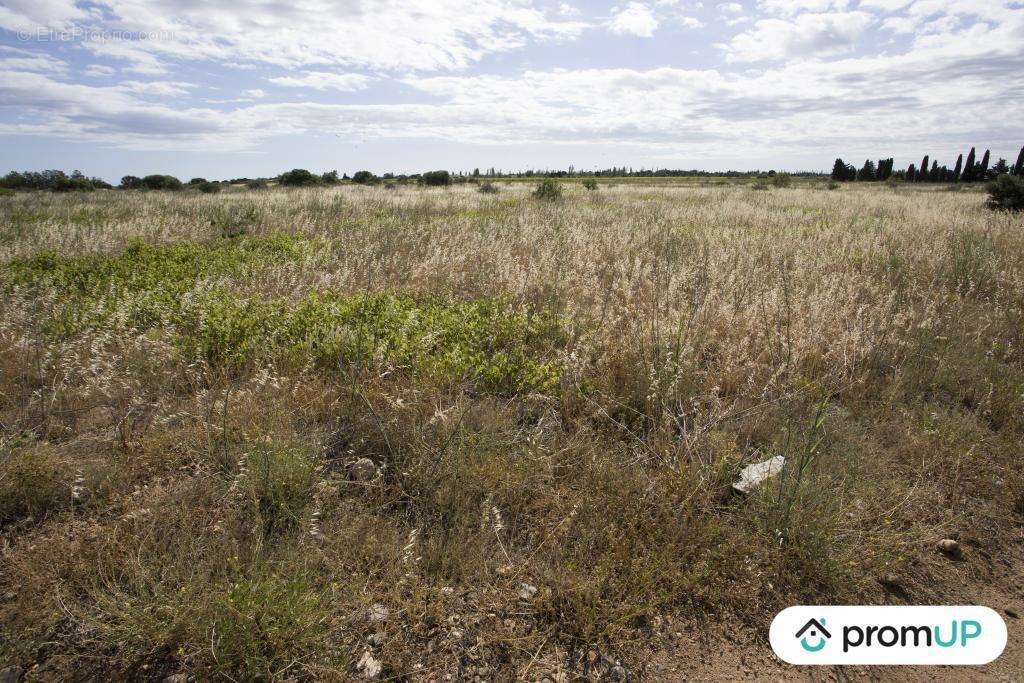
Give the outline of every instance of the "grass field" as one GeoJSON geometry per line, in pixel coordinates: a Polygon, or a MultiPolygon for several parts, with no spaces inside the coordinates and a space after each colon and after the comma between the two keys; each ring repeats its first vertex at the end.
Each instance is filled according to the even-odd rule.
{"type": "Polygon", "coordinates": [[[981,192],[808,182],[757,190],[748,182],[632,182],[590,190],[568,183],[561,201],[534,200],[526,183],[498,183],[498,193],[407,186],[225,192],[217,195],[101,191],[84,195],[22,194],[0,197],[0,661],[16,662],[39,678],[87,678],[104,671],[147,680],[184,672],[205,679],[344,679],[375,674],[387,679],[560,679],[637,672],[680,623],[697,619],[763,626],[783,606],[805,602],[876,602],[888,599],[885,586],[940,601],[951,581],[986,581],[986,566],[966,562],[951,578],[934,544],[949,537],[991,559],[1016,546],[1024,507],[1024,218],[987,210],[981,192]],[[783,475],[743,498],[729,491],[741,467],[777,455],[788,458],[783,475]]]}

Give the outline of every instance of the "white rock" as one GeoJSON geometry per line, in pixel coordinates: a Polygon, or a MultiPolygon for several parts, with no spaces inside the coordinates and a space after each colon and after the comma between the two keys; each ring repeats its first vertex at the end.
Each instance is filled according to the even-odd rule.
{"type": "Polygon", "coordinates": [[[374,462],[368,458],[360,458],[352,463],[349,468],[350,473],[353,479],[357,481],[368,481],[374,478],[377,472],[377,468],[374,462]]]}
{"type": "Polygon", "coordinates": [[[739,480],[733,484],[732,488],[737,492],[743,494],[748,494],[769,479],[779,475],[782,471],[785,461],[784,456],[776,456],[765,461],[747,466],[741,470],[739,480]]]}
{"type": "Polygon", "coordinates": [[[364,679],[372,680],[378,678],[382,671],[382,665],[380,661],[373,657],[369,650],[363,652],[363,654],[356,666],[357,669],[364,679]]]}
{"type": "Polygon", "coordinates": [[[389,610],[384,604],[376,603],[369,609],[369,621],[372,623],[380,623],[386,621],[389,615],[389,610]]]}
{"type": "Polygon", "coordinates": [[[539,590],[536,587],[524,582],[519,585],[520,586],[518,594],[522,600],[532,600],[539,590]]]}

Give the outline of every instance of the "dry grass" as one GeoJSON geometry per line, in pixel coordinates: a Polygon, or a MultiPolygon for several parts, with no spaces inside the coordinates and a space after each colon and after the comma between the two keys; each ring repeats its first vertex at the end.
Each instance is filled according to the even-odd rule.
{"type": "Polygon", "coordinates": [[[383,676],[518,678],[591,674],[585,653],[592,648],[635,667],[668,618],[714,614],[753,622],[795,600],[872,600],[881,576],[908,576],[939,535],[983,527],[998,544],[1024,509],[1020,468],[1024,427],[1024,228],[1021,218],[987,211],[981,194],[910,189],[645,185],[633,183],[591,191],[568,185],[561,201],[536,201],[525,184],[504,184],[495,195],[460,189],[373,188],[192,194],[98,192],[85,196],[23,194],[0,199],[0,503],[3,658],[34,666],[36,676],[87,678],[100,671],[147,679],[183,670],[207,678],[350,678],[366,651],[383,664],[383,676]],[[778,453],[791,463],[778,481],[741,501],[728,492],[740,467],[778,453]],[[349,467],[364,457],[378,470],[369,480],[353,477],[349,467]]]}

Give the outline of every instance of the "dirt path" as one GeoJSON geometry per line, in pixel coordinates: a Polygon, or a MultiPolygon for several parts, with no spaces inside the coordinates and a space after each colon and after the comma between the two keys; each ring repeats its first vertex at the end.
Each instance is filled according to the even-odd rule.
{"type": "Polygon", "coordinates": [[[1000,658],[985,667],[795,667],[777,660],[767,641],[767,629],[773,615],[767,615],[762,629],[720,623],[712,628],[694,622],[675,629],[678,635],[652,657],[641,678],[653,681],[725,681],[734,680],[801,681],[1024,681],[1024,546],[1018,540],[998,554],[976,541],[965,542],[964,560],[956,562],[937,556],[931,559],[897,591],[883,591],[873,602],[879,604],[972,604],[990,606],[1003,616],[1008,632],[1008,645],[1000,658]]]}

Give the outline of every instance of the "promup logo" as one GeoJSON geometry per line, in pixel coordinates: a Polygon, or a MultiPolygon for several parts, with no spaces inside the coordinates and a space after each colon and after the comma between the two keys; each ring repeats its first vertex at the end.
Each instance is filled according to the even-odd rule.
{"type": "Polygon", "coordinates": [[[827,643],[831,635],[826,629],[824,625],[825,620],[823,617],[820,621],[817,619],[811,619],[796,633],[796,637],[800,639],[801,646],[808,652],[812,653],[821,651],[827,643]],[[808,637],[816,644],[813,645],[809,644],[808,637]]]}
{"type": "Polygon", "coordinates": [[[801,665],[885,665],[902,664],[925,665],[979,665],[995,660],[1005,648],[1007,637],[1005,624],[999,615],[988,607],[970,606],[940,607],[892,607],[836,606],[832,607],[792,607],[782,611],[772,623],[769,636],[774,651],[785,662],[801,665]]]}

